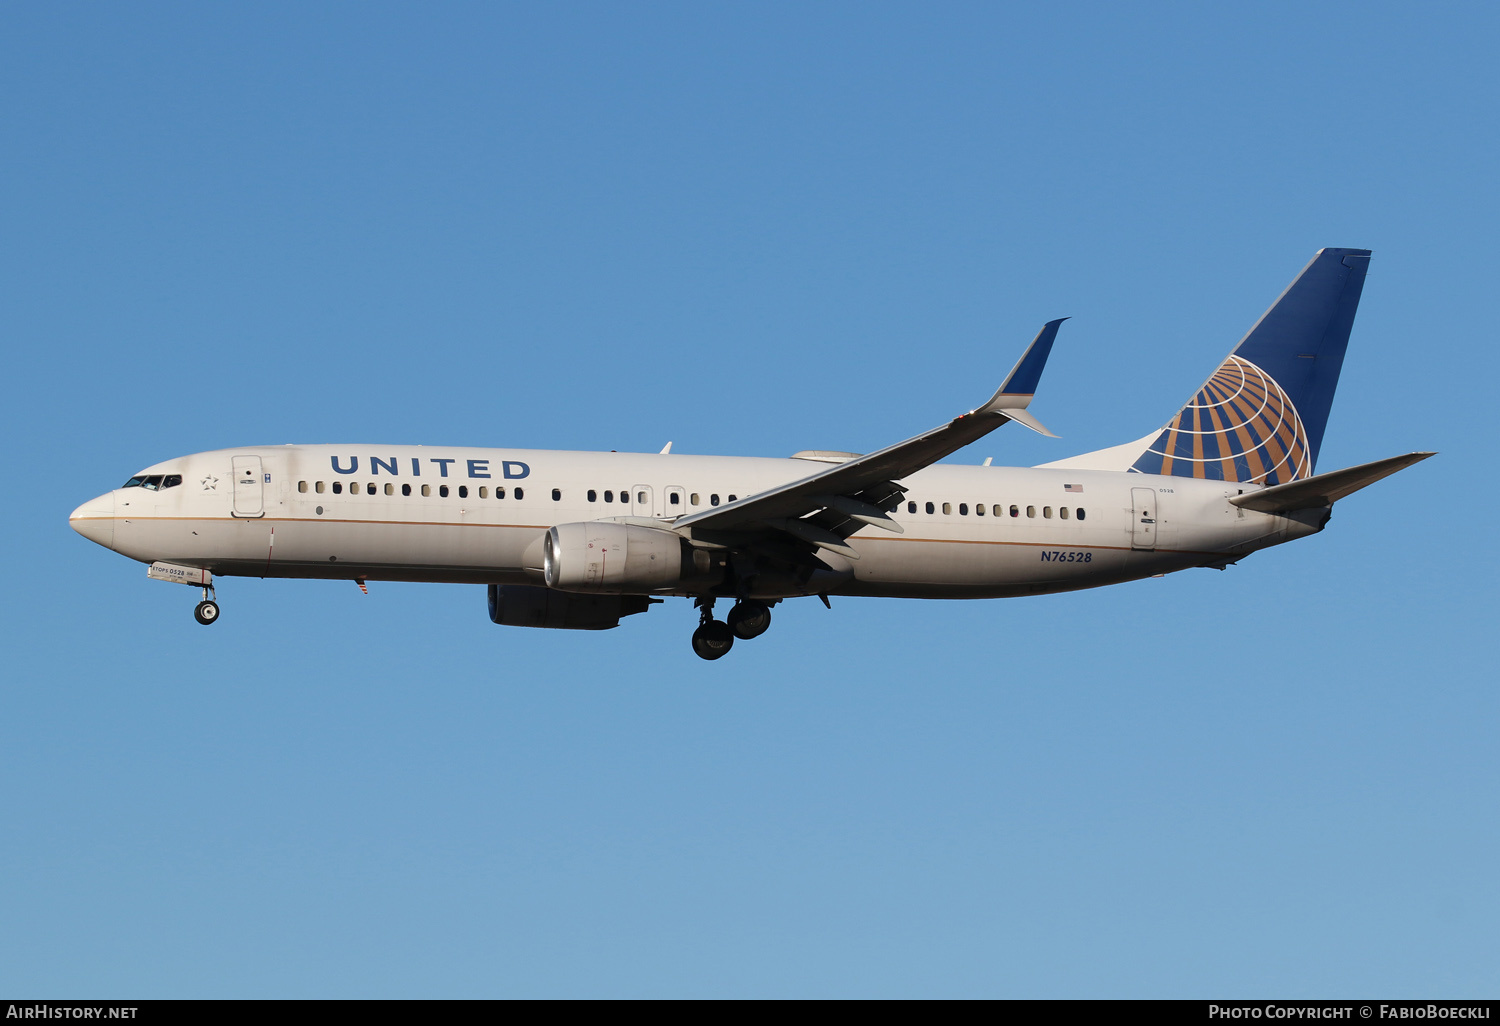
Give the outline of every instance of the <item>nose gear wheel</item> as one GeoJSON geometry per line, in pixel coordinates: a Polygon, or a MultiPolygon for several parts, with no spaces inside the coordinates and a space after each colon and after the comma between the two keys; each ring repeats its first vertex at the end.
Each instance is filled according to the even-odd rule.
{"type": "Polygon", "coordinates": [[[199,624],[210,625],[218,621],[220,610],[211,585],[203,588],[203,598],[194,609],[194,617],[199,624]]]}

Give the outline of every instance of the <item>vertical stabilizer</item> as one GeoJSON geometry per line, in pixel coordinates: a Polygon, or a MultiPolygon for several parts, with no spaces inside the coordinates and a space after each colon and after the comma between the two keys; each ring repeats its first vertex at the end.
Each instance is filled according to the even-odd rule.
{"type": "Polygon", "coordinates": [[[1320,250],[1197,393],[1139,455],[1130,468],[1137,472],[1274,485],[1313,475],[1370,257],[1370,250],[1328,248],[1320,250]]]}

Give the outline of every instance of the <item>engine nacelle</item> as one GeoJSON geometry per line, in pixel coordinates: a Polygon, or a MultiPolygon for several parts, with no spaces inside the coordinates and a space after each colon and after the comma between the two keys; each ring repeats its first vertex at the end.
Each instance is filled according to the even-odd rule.
{"type": "Polygon", "coordinates": [[[562,629],[601,630],[617,627],[622,617],[646,611],[651,600],[644,596],[574,595],[533,586],[490,585],[488,591],[489,613],[493,622],[499,625],[562,629]]]}
{"type": "Polygon", "coordinates": [[[544,542],[544,577],[548,587],[566,591],[621,593],[653,591],[674,586],[681,580],[684,543],[679,536],[669,531],[603,521],[560,524],[551,528],[544,542]]]}

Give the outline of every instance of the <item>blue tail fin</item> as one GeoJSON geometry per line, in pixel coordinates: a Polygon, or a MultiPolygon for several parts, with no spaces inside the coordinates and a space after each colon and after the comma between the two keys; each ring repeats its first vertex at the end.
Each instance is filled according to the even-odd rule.
{"type": "Polygon", "coordinates": [[[1313,475],[1370,257],[1370,250],[1328,248],[1320,250],[1211,377],[1130,467],[1142,473],[1279,485],[1313,475]]]}

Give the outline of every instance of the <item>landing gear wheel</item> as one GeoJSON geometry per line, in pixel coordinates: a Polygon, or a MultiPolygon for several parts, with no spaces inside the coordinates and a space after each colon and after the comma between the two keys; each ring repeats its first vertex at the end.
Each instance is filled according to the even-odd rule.
{"type": "Polygon", "coordinates": [[[749,640],[761,635],[769,628],[771,621],[771,611],[767,606],[759,602],[745,600],[734,604],[726,619],[727,624],[734,636],[742,640],[749,640]]]}
{"type": "Polygon", "coordinates": [[[208,625],[215,623],[220,615],[219,607],[215,601],[205,599],[195,607],[194,616],[198,623],[208,625]]]}
{"type": "Polygon", "coordinates": [[[692,635],[692,646],[695,653],[705,660],[715,660],[728,653],[734,643],[734,634],[726,623],[716,620],[709,620],[698,627],[692,635]]]}

